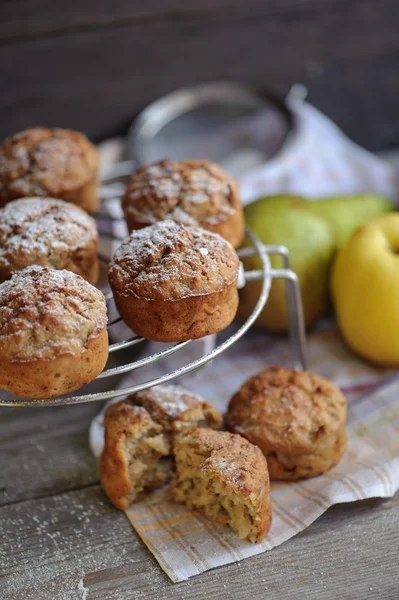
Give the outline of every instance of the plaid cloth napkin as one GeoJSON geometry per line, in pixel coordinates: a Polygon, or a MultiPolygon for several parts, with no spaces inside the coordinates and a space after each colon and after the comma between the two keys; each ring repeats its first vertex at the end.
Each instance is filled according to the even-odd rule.
{"type": "MultiPolygon", "coordinates": [[[[132,525],[172,581],[178,582],[215,567],[243,559],[271,549],[292,537],[307,527],[333,504],[349,502],[374,497],[391,497],[399,488],[399,380],[392,371],[376,369],[356,358],[344,345],[334,323],[328,321],[321,324],[309,337],[310,370],[328,378],[341,388],[349,402],[348,422],[349,444],[344,458],[334,469],[319,477],[294,483],[272,482],[271,489],[273,512],[272,527],[264,542],[254,545],[238,539],[232,531],[165,499],[161,491],[153,494],[145,501],[135,504],[126,513],[132,525]]],[[[214,404],[221,412],[225,411],[229,398],[248,377],[269,365],[291,366],[293,358],[289,344],[284,338],[268,335],[264,331],[253,329],[227,351],[209,365],[181,379],[180,383],[192,389],[214,404]]],[[[160,375],[196,357],[204,351],[203,344],[211,344],[212,340],[200,340],[185,348],[183,358],[179,353],[127,376],[122,387],[160,375]]],[[[100,230],[104,233],[101,244],[103,254],[110,255],[115,245],[109,234],[122,237],[127,233],[123,221],[117,220],[112,223],[99,221],[100,230]]],[[[103,444],[102,413],[93,421],[90,432],[90,441],[94,454],[98,457],[103,444]]],[[[102,152],[106,162],[117,159],[121,150],[121,142],[111,142],[102,147],[102,152]]],[[[106,210],[117,218],[121,216],[119,201],[107,201],[106,210]]],[[[145,351],[151,353],[159,349],[160,344],[150,344],[145,351]]],[[[118,335],[124,337],[123,327],[118,335]]],[[[119,333],[114,330],[115,340],[119,333]]]]}
{"type": "MultiPolygon", "coordinates": [[[[159,493],[152,494],[146,501],[134,505],[125,512],[132,525],[172,581],[178,582],[218,566],[237,561],[271,549],[292,537],[307,527],[333,504],[348,502],[374,497],[391,497],[399,488],[399,378],[392,378],[392,372],[376,370],[357,359],[346,349],[333,323],[324,323],[309,339],[310,369],[329,378],[341,387],[348,400],[349,407],[348,420],[349,442],[347,452],[337,467],[319,477],[294,483],[272,482],[271,489],[273,512],[272,528],[264,541],[256,545],[240,540],[229,528],[218,525],[201,516],[167,500],[159,493]]],[[[287,342],[258,330],[254,330],[245,336],[233,347],[194,376],[182,378],[180,382],[200,394],[222,411],[226,408],[228,400],[232,394],[246,378],[268,365],[275,364],[291,366],[290,348],[287,342]]],[[[91,440],[96,455],[101,451],[103,432],[100,415],[92,425],[91,440]]],[[[176,358],[162,368],[156,363],[145,377],[154,376],[176,366],[176,358]]],[[[132,382],[130,375],[124,385],[132,382]]]]}

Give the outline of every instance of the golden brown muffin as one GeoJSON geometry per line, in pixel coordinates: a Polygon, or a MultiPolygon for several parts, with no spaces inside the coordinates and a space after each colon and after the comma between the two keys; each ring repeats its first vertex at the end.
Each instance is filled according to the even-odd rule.
{"type": "Polygon", "coordinates": [[[238,435],[207,429],[193,429],[176,437],[174,448],[176,464],[176,474],[169,492],[175,501],[183,503],[190,509],[198,509],[208,517],[222,524],[228,524],[238,533],[239,537],[254,543],[262,541],[270,529],[272,516],[267,462],[259,448],[238,435]]]}
{"type": "Polygon", "coordinates": [[[226,425],[228,429],[245,437],[253,443],[259,446],[266,456],[271,480],[292,480],[317,476],[332,468],[341,459],[346,447],[346,435],[345,426],[347,410],[346,401],[341,392],[329,381],[312,373],[276,367],[271,367],[250,378],[231,399],[226,416],[226,425]]]}
{"type": "Polygon", "coordinates": [[[58,269],[65,269],[80,275],[92,284],[97,282],[99,270],[97,254],[98,242],[98,234],[95,222],[85,211],[75,205],[59,200],[35,197],[12,201],[0,210],[0,282],[10,278],[14,272],[33,264],[58,269]]]}
{"type": "Polygon", "coordinates": [[[35,127],[8,137],[0,146],[0,206],[14,199],[37,196],[56,198],[75,203],[90,212],[95,211],[98,205],[97,190],[98,154],[96,149],[82,133],[64,129],[51,129],[43,127],[35,127]]]}
{"type": "Polygon", "coordinates": [[[237,248],[244,240],[244,219],[237,183],[228,176],[214,163],[204,160],[188,160],[177,162],[171,159],[165,159],[147,166],[141,167],[132,175],[122,201],[122,206],[129,231],[149,226],[161,220],[170,219],[185,225],[198,226],[219,234],[237,248]]]}
{"type": "Polygon", "coordinates": [[[123,320],[135,333],[154,341],[169,342],[195,339],[220,331],[230,324],[236,313],[238,302],[237,284],[239,269],[239,260],[232,246],[218,235],[197,227],[189,227],[167,220],[134,232],[118,248],[110,264],[109,279],[117,308],[123,320]]]}
{"type": "Polygon", "coordinates": [[[14,274],[11,279],[0,284],[0,387],[17,395],[29,398],[49,398],[70,392],[93,380],[102,370],[107,360],[108,348],[106,305],[103,294],[82,278],[68,271],[31,266],[14,274]]]}
{"type": "Polygon", "coordinates": [[[202,426],[213,427],[220,427],[222,419],[217,410],[198,396],[180,386],[160,386],[129,395],[127,399],[109,406],[104,416],[105,434],[105,446],[99,461],[100,478],[103,488],[114,505],[123,511],[144,492],[160,487],[170,479],[173,467],[172,444],[174,436],[179,432],[189,428],[202,426]]]}

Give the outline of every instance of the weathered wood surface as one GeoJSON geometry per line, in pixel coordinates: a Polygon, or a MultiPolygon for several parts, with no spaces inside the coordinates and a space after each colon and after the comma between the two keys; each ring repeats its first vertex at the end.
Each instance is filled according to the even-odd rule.
{"type": "Polygon", "coordinates": [[[17,0],[0,3],[0,138],[30,125],[68,126],[83,130],[96,140],[124,130],[134,114],[146,104],[160,95],[182,86],[208,80],[227,79],[250,81],[285,93],[293,82],[302,82],[309,87],[311,101],[332,117],[356,140],[373,149],[386,148],[399,143],[399,120],[397,114],[399,51],[399,3],[395,0],[306,0],[282,2],[275,0],[206,0],[186,2],[153,0],[142,2],[122,0],[73,0],[67,2],[17,0]]]}
{"type": "Polygon", "coordinates": [[[300,597],[309,600],[397,600],[399,585],[398,565],[399,549],[399,494],[392,500],[372,500],[334,507],[301,534],[268,553],[206,573],[181,584],[172,584],[136,535],[124,515],[111,507],[98,484],[96,465],[88,448],[87,429],[91,419],[99,409],[98,404],[50,409],[0,409],[0,600],[167,600],[171,599],[198,600],[213,597],[223,600],[260,600],[266,598],[274,600],[296,600],[300,597]]]}

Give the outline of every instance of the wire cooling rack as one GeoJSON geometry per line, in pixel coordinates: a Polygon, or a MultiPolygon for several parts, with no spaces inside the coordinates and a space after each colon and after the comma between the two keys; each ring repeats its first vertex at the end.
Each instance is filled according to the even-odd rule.
{"type": "MultiPolygon", "coordinates": [[[[247,229],[247,235],[250,245],[238,251],[239,259],[258,256],[261,264],[261,269],[245,271],[241,264],[238,287],[244,287],[249,281],[262,281],[261,290],[253,312],[237,330],[225,340],[217,344],[209,351],[205,350],[200,357],[162,375],[137,384],[115,389],[112,382],[114,378],[148,366],[186,348],[192,341],[187,341],[171,345],[160,351],[134,361],[126,360],[126,350],[146,342],[144,338],[135,335],[125,326],[126,339],[111,344],[109,348],[110,355],[123,356],[116,366],[105,368],[95,381],[104,380],[103,391],[92,393],[85,392],[89,386],[83,386],[76,395],[34,400],[17,397],[7,393],[5,398],[0,397],[0,405],[34,407],[69,405],[106,400],[132,393],[170,381],[196,370],[221,354],[238,341],[250,328],[255,322],[267,301],[273,279],[283,279],[286,285],[289,331],[292,348],[294,368],[307,369],[307,356],[306,339],[300,288],[296,274],[289,267],[289,254],[286,247],[277,245],[264,245],[251,230],[247,229]],[[272,255],[282,256],[284,269],[272,269],[270,259],[272,255]]],[[[132,167],[131,160],[114,164],[114,168],[103,177],[100,189],[103,209],[96,216],[102,219],[112,218],[106,209],[107,202],[121,196],[125,187],[120,181],[112,182],[131,173],[132,167]]],[[[109,313],[116,313],[111,291],[106,291],[106,297],[109,313]]],[[[117,316],[107,324],[110,335],[114,326],[123,321],[117,316]]],[[[99,258],[103,262],[108,262],[108,258],[100,254],[99,258]]],[[[116,240],[114,234],[106,234],[116,240]]]]}

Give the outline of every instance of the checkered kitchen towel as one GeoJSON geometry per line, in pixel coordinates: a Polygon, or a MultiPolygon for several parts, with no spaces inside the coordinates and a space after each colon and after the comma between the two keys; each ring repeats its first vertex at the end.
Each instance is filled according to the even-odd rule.
{"type": "MultiPolygon", "coordinates": [[[[132,506],[126,513],[132,525],[172,581],[178,582],[212,568],[246,558],[271,549],[292,537],[307,527],[331,505],[374,497],[391,497],[399,487],[399,378],[392,378],[392,372],[376,370],[355,358],[344,346],[334,325],[326,322],[309,340],[311,370],[328,377],[340,386],[348,399],[349,408],[348,421],[349,446],[341,463],[329,472],[317,478],[294,483],[272,482],[271,489],[273,512],[272,528],[263,542],[254,545],[240,539],[229,529],[210,522],[205,518],[165,499],[158,493],[132,506]]],[[[246,378],[268,365],[275,364],[290,366],[291,354],[287,342],[258,330],[253,330],[230,349],[193,377],[182,378],[180,382],[198,393],[224,411],[230,396],[246,378]]],[[[96,454],[100,451],[103,433],[100,415],[92,427],[92,445],[96,454]]],[[[143,376],[156,376],[176,366],[176,358],[162,367],[158,363],[143,376]]]]}
{"type": "MultiPolygon", "coordinates": [[[[165,499],[161,493],[155,493],[145,501],[133,505],[126,513],[132,525],[164,570],[175,583],[215,567],[243,559],[271,549],[305,529],[331,505],[374,497],[390,497],[399,489],[399,380],[392,371],[376,369],[354,357],[344,345],[334,324],[326,321],[309,338],[310,370],[329,378],[343,390],[349,402],[348,426],[349,440],[348,450],[340,464],[326,474],[314,479],[292,483],[272,482],[273,523],[269,534],[262,543],[254,545],[240,539],[228,528],[211,523],[203,517],[165,499]]],[[[231,396],[249,376],[272,364],[291,366],[292,358],[288,342],[282,338],[268,335],[263,331],[253,329],[236,344],[206,367],[178,382],[200,394],[223,412],[231,396]]],[[[130,375],[123,381],[122,387],[138,381],[153,378],[179,366],[181,357],[175,355],[130,375]]],[[[384,168],[380,161],[362,151],[357,156],[371,178],[374,172],[373,190],[387,186],[384,168]]],[[[98,415],[91,428],[91,444],[95,455],[100,453],[103,440],[102,415],[98,415]]],[[[115,221],[112,227],[105,222],[99,224],[101,231],[124,237],[126,230],[122,221],[115,221]]],[[[203,341],[197,341],[185,349],[183,358],[186,362],[202,352],[203,341]]],[[[117,158],[121,144],[110,144],[103,148],[103,156],[117,158]]],[[[113,245],[105,234],[102,239],[102,251],[109,254],[113,245]]],[[[264,181],[258,178],[256,184],[258,193],[268,191],[267,176],[264,181]]],[[[120,216],[119,203],[107,202],[108,210],[115,216],[120,216]]],[[[349,141],[346,147],[348,161],[355,150],[349,141]]],[[[146,352],[153,353],[159,345],[150,344],[146,352]]],[[[244,183],[248,191],[248,177],[244,183]]],[[[353,182],[348,186],[353,191],[353,182]]],[[[341,147],[344,142],[340,136],[341,147]]]]}

